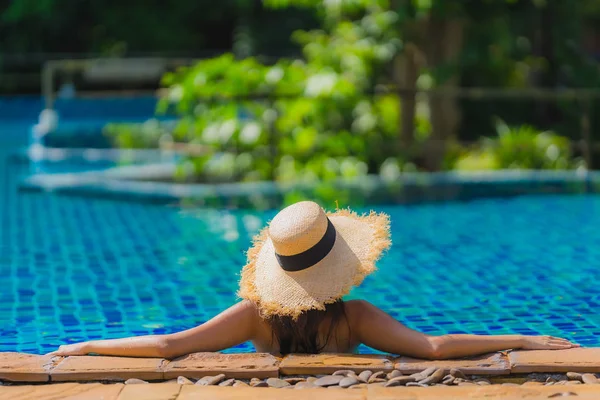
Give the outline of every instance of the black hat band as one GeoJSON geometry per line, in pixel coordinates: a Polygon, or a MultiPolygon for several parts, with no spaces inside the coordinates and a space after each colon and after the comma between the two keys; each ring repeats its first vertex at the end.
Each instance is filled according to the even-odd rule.
{"type": "Polygon", "coordinates": [[[300,271],[311,267],[319,262],[329,254],[335,243],[336,237],[336,229],[329,219],[327,217],[328,225],[324,235],[319,242],[309,249],[299,254],[287,256],[276,254],[277,259],[280,265],[285,271],[292,272],[300,271]]]}

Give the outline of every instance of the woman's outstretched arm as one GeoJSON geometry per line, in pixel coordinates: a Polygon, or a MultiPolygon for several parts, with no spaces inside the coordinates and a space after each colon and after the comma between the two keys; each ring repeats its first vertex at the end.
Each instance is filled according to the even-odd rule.
{"type": "Polygon", "coordinates": [[[245,342],[253,339],[259,316],[257,310],[251,303],[244,301],[233,306],[202,325],[188,330],[172,334],[144,336],[110,340],[93,341],[62,346],[50,355],[82,355],[93,353],[102,355],[140,357],[150,357],[173,358],[194,352],[219,351],[245,342]]]}
{"type": "Polygon", "coordinates": [[[362,300],[348,302],[346,307],[351,330],[357,341],[375,349],[390,353],[426,359],[445,359],[471,356],[485,353],[509,349],[566,349],[579,346],[564,339],[544,336],[502,335],[492,336],[461,334],[455,334],[439,336],[430,336],[408,328],[378,308],[367,302],[362,300]]]}

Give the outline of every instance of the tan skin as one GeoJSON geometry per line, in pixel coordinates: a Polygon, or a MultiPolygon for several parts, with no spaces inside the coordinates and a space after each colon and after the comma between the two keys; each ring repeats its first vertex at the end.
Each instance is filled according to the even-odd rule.
{"type": "MultiPolygon", "coordinates": [[[[502,335],[494,336],[459,334],[436,336],[430,336],[408,328],[378,308],[363,300],[345,302],[348,324],[342,323],[337,325],[333,334],[334,340],[330,340],[323,352],[352,353],[360,343],[381,351],[424,359],[442,359],[457,358],[510,349],[535,349],[556,350],[580,347],[564,339],[547,336],[502,335]]],[[[82,355],[93,353],[102,355],[140,357],[158,357],[170,359],[190,353],[220,351],[251,340],[259,352],[278,353],[278,344],[273,341],[272,331],[268,323],[261,318],[256,307],[248,301],[242,301],[205,323],[194,328],[173,334],[145,336],[120,339],[93,341],[62,346],[51,355],[82,355]]],[[[320,329],[323,341],[326,336],[329,326],[326,319],[320,329]]]]}

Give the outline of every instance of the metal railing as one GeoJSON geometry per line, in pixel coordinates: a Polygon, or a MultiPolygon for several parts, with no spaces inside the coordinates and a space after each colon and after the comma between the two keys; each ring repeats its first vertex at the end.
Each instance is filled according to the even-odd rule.
{"type": "MultiPolygon", "coordinates": [[[[187,58],[165,58],[158,57],[154,58],[110,58],[76,59],[48,61],[44,65],[42,70],[41,85],[46,109],[52,109],[56,98],[55,78],[58,73],[70,75],[77,73],[83,73],[91,71],[97,68],[100,75],[103,68],[106,70],[114,69],[108,72],[109,76],[104,76],[108,80],[118,80],[125,81],[133,79],[140,81],[144,81],[138,75],[136,78],[134,74],[141,72],[135,68],[150,68],[147,74],[145,81],[158,84],[162,75],[169,70],[184,66],[191,65],[199,59],[187,58]],[[134,66],[134,70],[130,69],[134,66]]],[[[103,80],[97,77],[92,79],[103,80]]]]}

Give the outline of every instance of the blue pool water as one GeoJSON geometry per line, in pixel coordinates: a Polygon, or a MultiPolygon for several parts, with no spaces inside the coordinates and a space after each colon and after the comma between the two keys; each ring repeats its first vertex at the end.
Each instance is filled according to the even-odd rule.
{"type": "MultiPolygon", "coordinates": [[[[25,144],[21,136],[3,141],[0,130],[0,351],[45,353],[64,343],[132,335],[169,333],[196,326],[235,302],[238,275],[253,234],[274,215],[275,211],[266,212],[193,209],[37,193],[18,193],[16,183],[31,171],[31,166],[12,160],[7,156],[25,144]]],[[[600,196],[550,196],[482,200],[432,205],[377,207],[392,216],[393,248],[379,264],[379,270],[350,296],[369,300],[411,327],[431,334],[459,332],[483,334],[545,334],[563,336],[587,346],[600,345],[600,295],[597,278],[600,259],[600,196]]],[[[245,344],[236,350],[251,351],[252,347],[245,344]]]]}

